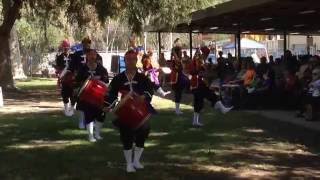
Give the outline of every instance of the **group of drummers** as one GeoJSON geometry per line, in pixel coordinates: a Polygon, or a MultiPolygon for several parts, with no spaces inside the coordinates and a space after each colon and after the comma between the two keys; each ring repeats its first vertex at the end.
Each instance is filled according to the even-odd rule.
{"type": "MultiPolygon", "coordinates": [[[[151,104],[152,97],[154,92],[158,92],[161,96],[165,96],[170,93],[162,89],[158,78],[159,70],[153,67],[150,61],[150,55],[145,55],[142,59],[143,68],[141,73],[137,68],[137,64],[139,51],[134,46],[125,53],[125,71],[118,74],[109,82],[108,71],[102,66],[102,58],[95,49],[91,48],[91,39],[87,37],[82,40],[82,48],[70,54],[70,44],[68,40],[63,40],[60,47],[63,51],[56,59],[56,68],[58,76],[58,83],[61,88],[61,94],[64,105],[64,112],[66,116],[72,116],[76,109],[79,113],[79,128],[88,130],[88,139],[91,143],[102,139],[100,132],[107,112],[113,112],[117,117],[113,122],[114,126],[118,128],[120,132],[120,139],[122,143],[126,165],[126,172],[134,172],[138,169],[142,169],[143,165],[140,162],[140,158],[144,149],[144,144],[150,132],[150,125],[148,120],[155,111],[151,104]],[[119,101],[117,96],[121,96],[119,101]]],[[[211,103],[213,108],[225,113],[231,110],[231,108],[225,108],[219,99],[209,88],[202,75],[204,70],[201,63],[200,57],[195,56],[192,61],[190,80],[190,85],[194,98],[194,115],[192,124],[195,126],[203,126],[199,121],[199,116],[204,104],[204,99],[208,99],[211,103]]],[[[182,70],[182,54],[181,47],[177,46],[172,49],[172,59],[170,81],[174,95],[174,100],[176,104],[176,114],[183,114],[180,110],[180,104],[182,97],[183,90],[186,86],[186,78],[182,70]]]]}

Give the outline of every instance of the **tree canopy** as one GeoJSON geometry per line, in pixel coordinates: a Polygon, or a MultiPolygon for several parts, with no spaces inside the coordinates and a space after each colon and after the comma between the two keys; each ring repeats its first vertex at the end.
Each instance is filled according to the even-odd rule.
{"type": "Polygon", "coordinates": [[[139,33],[143,32],[145,26],[148,25],[174,27],[178,22],[188,20],[190,12],[213,5],[227,0],[130,0],[36,0],[1,0],[0,8],[1,12],[0,39],[1,42],[0,47],[0,85],[5,87],[8,85],[13,86],[13,79],[9,72],[12,71],[9,43],[10,33],[16,21],[20,19],[17,27],[20,37],[20,42],[23,46],[44,49],[49,49],[49,45],[57,43],[57,37],[62,36],[74,37],[79,40],[84,33],[91,32],[102,32],[101,29],[106,28],[105,23],[108,18],[112,18],[123,24],[127,24],[132,32],[139,33]]]}

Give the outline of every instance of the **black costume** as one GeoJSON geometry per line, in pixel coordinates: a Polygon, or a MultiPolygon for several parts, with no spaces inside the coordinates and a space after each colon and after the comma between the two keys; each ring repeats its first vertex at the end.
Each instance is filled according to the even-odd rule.
{"type": "MultiPolygon", "coordinates": [[[[89,70],[89,67],[86,65],[82,66],[79,70],[76,77],[76,87],[80,88],[89,77],[102,81],[105,83],[109,82],[107,70],[101,65],[98,62],[96,69],[94,70],[89,70]]],[[[105,113],[100,109],[97,108],[93,106],[80,101],[78,101],[77,104],[77,109],[78,109],[84,112],[85,120],[85,124],[87,124],[95,120],[95,119],[100,122],[103,122],[105,117],[105,113]]]]}
{"type": "Polygon", "coordinates": [[[64,73],[64,77],[60,77],[59,79],[59,80],[61,84],[61,94],[64,104],[70,103],[69,102],[69,98],[72,106],[74,106],[75,102],[73,94],[73,85],[72,78],[74,77],[69,77],[74,75],[72,73],[70,76],[65,73],[67,70],[70,66],[71,59],[72,55],[62,53],[56,57],[56,71],[58,72],[59,76],[62,74],[60,73],[64,73]],[[65,69],[66,67],[67,69],[65,69]]]}
{"type": "Polygon", "coordinates": [[[205,71],[204,66],[198,65],[197,64],[196,60],[193,60],[191,67],[191,73],[192,77],[191,82],[191,89],[194,96],[194,100],[193,104],[194,108],[194,112],[199,113],[203,108],[204,104],[204,100],[205,98],[209,100],[211,103],[211,104],[213,108],[218,100],[218,97],[209,89],[208,85],[203,76],[205,73],[205,71]]]}
{"type": "MultiPolygon", "coordinates": [[[[115,102],[118,96],[118,92],[127,93],[132,91],[139,95],[144,95],[147,102],[151,103],[151,99],[153,94],[153,84],[144,74],[137,72],[134,76],[131,82],[127,79],[126,70],[113,78],[111,82],[109,87],[110,89],[109,94],[107,98],[107,106],[109,106],[115,102]]],[[[122,142],[124,149],[127,150],[132,149],[133,145],[134,141],[137,147],[144,148],[144,143],[149,134],[150,128],[149,122],[147,121],[141,126],[137,129],[132,129],[127,126],[117,119],[113,122],[116,127],[120,128],[119,129],[120,133],[120,138],[122,142]]],[[[151,105],[149,103],[150,107],[151,109],[151,105]]]]}

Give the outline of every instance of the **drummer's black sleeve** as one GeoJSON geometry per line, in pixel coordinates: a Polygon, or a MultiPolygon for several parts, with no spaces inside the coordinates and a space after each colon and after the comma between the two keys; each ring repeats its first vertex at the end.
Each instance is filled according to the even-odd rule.
{"type": "Polygon", "coordinates": [[[72,71],[70,72],[74,73],[76,64],[74,63],[76,63],[76,59],[75,54],[71,54],[73,55],[70,55],[70,60],[69,65],[67,70],[72,71]]]}
{"type": "Polygon", "coordinates": [[[55,59],[56,63],[56,69],[58,70],[62,70],[63,69],[65,65],[64,64],[64,60],[62,55],[61,54],[57,56],[56,57],[56,61],[55,59]]]}
{"type": "Polygon", "coordinates": [[[101,78],[101,79],[104,83],[108,84],[109,82],[108,72],[107,69],[103,68],[103,74],[101,78]]]}
{"type": "Polygon", "coordinates": [[[144,87],[144,96],[145,96],[147,101],[150,102],[151,102],[152,97],[154,93],[154,89],[153,86],[154,88],[153,84],[150,79],[145,76],[144,75],[143,80],[142,86],[144,87]]]}
{"type": "Polygon", "coordinates": [[[79,88],[87,78],[86,75],[87,74],[83,68],[81,70],[80,68],[79,74],[78,72],[75,78],[75,88],[79,88]]]}
{"type": "Polygon", "coordinates": [[[70,54],[70,60],[68,68],[68,70],[72,72],[73,74],[76,71],[80,70],[82,66],[81,64],[82,58],[79,52],[75,52],[77,53],[70,54]]]}
{"type": "Polygon", "coordinates": [[[116,101],[118,97],[118,94],[120,86],[119,80],[121,79],[117,78],[120,76],[117,76],[113,78],[109,86],[109,92],[105,98],[105,103],[104,103],[106,107],[108,107],[112,108],[115,104],[116,101]]]}
{"type": "Polygon", "coordinates": [[[97,63],[98,63],[103,66],[103,60],[102,56],[97,53],[97,59],[96,57],[97,63]]]}

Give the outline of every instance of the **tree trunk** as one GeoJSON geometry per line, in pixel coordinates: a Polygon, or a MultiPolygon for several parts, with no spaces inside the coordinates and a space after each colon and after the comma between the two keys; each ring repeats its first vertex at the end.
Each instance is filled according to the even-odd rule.
{"type": "Polygon", "coordinates": [[[10,45],[11,58],[10,56],[10,58],[12,63],[13,78],[16,79],[25,79],[27,78],[24,72],[23,67],[23,66],[21,58],[20,50],[18,38],[17,31],[15,27],[16,26],[14,26],[11,32],[11,37],[9,41],[10,45]]]}
{"type": "Polygon", "coordinates": [[[10,37],[10,33],[16,20],[19,16],[20,10],[22,7],[23,1],[21,0],[14,0],[12,4],[11,2],[13,1],[2,0],[3,10],[3,22],[1,26],[0,27],[0,77],[0,85],[4,90],[9,89],[15,89],[14,84],[12,72],[12,68],[10,56],[11,56],[10,51],[10,45],[9,41],[10,37]]]}
{"type": "MultiPolygon", "coordinates": [[[[116,37],[117,32],[119,25],[117,25],[114,31],[111,43],[110,43],[109,47],[111,47],[111,49],[113,49],[114,43],[114,41],[116,37]]],[[[112,50],[111,50],[111,51],[112,51],[112,50]]]]}
{"type": "Polygon", "coordinates": [[[10,56],[10,50],[9,37],[7,36],[0,35],[0,76],[0,86],[3,87],[4,90],[8,88],[13,88],[14,86],[12,71],[11,61],[10,56]]]}
{"type": "Polygon", "coordinates": [[[106,42],[106,53],[108,53],[109,49],[109,41],[110,27],[110,19],[109,17],[107,26],[107,30],[106,39],[107,37],[106,42]]]}

